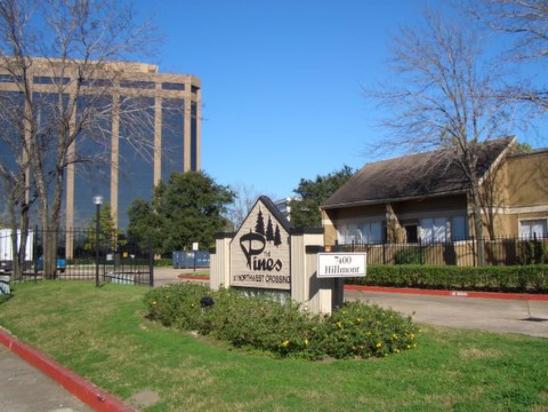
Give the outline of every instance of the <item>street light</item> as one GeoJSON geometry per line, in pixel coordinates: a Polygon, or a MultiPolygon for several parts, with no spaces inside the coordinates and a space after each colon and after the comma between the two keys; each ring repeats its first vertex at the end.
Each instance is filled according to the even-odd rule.
{"type": "Polygon", "coordinates": [[[96,244],[95,246],[96,250],[96,260],[95,264],[96,268],[96,287],[99,287],[99,244],[100,221],[100,212],[101,206],[103,202],[103,197],[99,195],[93,197],[93,201],[96,206],[96,244]]]}

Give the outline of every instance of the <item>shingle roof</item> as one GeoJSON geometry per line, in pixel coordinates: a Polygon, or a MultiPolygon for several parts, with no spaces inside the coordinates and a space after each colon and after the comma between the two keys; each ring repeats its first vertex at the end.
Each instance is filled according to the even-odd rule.
{"type": "MultiPolygon", "coordinates": [[[[463,192],[467,189],[467,184],[462,172],[455,163],[450,164],[447,160],[447,153],[444,149],[436,151],[414,154],[367,164],[344,185],[322,204],[322,208],[329,209],[349,206],[384,203],[389,200],[400,200],[410,198],[438,196],[445,194],[463,192]]],[[[512,141],[511,137],[487,141],[479,149],[479,159],[477,168],[478,176],[483,176],[496,159],[512,141]]]]}

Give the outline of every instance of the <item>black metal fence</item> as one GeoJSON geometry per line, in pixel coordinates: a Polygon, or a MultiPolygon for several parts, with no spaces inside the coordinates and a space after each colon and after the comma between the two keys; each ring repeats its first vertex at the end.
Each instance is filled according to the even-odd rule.
{"type": "MultiPolygon", "coordinates": [[[[95,230],[65,230],[52,232],[34,229],[28,233],[23,267],[21,272],[17,277],[13,272],[12,248],[13,244],[11,231],[3,230],[0,234],[0,273],[11,276],[13,281],[35,280],[49,277],[60,280],[87,280],[95,282],[144,285],[153,286],[154,280],[153,254],[151,248],[142,246],[138,243],[121,236],[99,232],[98,237],[95,230]],[[44,265],[45,243],[56,237],[56,263],[53,273],[47,274],[44,265]]],[[[21,236],[18,236],[17,247],[21,249],[21,236]]]]}
{"type": "MultiPolygon", "coordinates": [[[[455,265],[462,266],[478,266],[478,260],[477,251],[480,240],[476,239],[469,239],[460,241],[419,243],[387,243],[369,244],[357,243],[338,245],[334,247],[334,251],[359,252],[364,251],[368,253],[368,264],[372,265],[393,264],[455,265]]],[[[508,238],[486,239],[482,240],[486,265],[519,265],[548,263],[548,237],[535,238],[508,238]]]]}

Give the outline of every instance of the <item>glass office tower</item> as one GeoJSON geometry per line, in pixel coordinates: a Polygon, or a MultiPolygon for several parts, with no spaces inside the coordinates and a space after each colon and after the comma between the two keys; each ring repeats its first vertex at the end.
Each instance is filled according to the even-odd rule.
{"type": "MultiPolygon", "coordinates": [[[[82,115],[78,107],[89,107],[89,99],[93,99],[101,115],[96,117],[95,123],[78,137],[71,150],[78,159],[88,160],[68,165],[64,177],[65,190],[63,206],[64,226],[68,230],[86,227],[94,220],[95,207],[91,198],[100,194],[110,206],[113,218],[120,229],[124,230],[128,225],[127,210],[134,199],[150,200],[155,185],[162,181],[167,181],[172,172],[200,171],[201,115],[201,90],[199,78],[188,75],[160,73],[157,65],[113,62],[103,66],[96,76],[82,82],[83,90],[77,103],[76,117],[82,115]],[[99,89],[108,90],[109,94],[96,99],[99,89]],[[115,71],[115,76],[103,75],[109,70],[115,71]]],[[[75,83],[70,70],[61,77],[52,69],[51,61],[41,63],[40,59],[34,59],[32,68],[34,97],[43,99],[58,98],[58,84],[65,84],[70,94],[70,86],[75,83]]],[[[8,73],[0,73],[0,94],[15,96],[18,90],[13,78],[8,73]]],[[[0,147],[0,156],[7,157],[8,150],[0,147]]],[[[67,237],[67,252],[72,250],[71,238],[67,237]]]]}

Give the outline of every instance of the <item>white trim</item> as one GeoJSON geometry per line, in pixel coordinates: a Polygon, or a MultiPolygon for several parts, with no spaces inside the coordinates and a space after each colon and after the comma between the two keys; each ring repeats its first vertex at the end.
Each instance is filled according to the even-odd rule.
{"type": "MultiPolygon", "coordinates": [[[[529,213],[548,212],[548,205],[538,205],[536,206],[530,206],[510,207],[506,206],[500,207],[494,207],[490,208],[494,213],[501,214],[510,214],[529,213]]],[[[485,213],[484,209],[483,207],[481,213],[485,213]]],[[[469,208],[469,213],[473,212],[469,208]]]]}
{"type": "Polygon", "coordinates": [[[488,177],[499,164],[509,150],[511,146],[513,146],[517,140],[514,136],[506,147],[499,155],[484,174],[485,175],[481,176],[478,182],[479,186],[481,186],[486,178],[488,177]]]}

